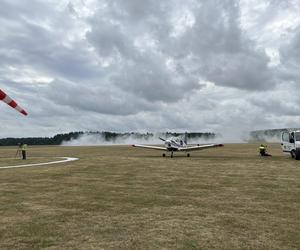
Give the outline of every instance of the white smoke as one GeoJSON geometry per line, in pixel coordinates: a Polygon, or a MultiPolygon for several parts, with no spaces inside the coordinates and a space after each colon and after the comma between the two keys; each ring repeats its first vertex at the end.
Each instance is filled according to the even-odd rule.
{"type": "Polygon", "coordinates": [[[211,141],[212,142],[219,143],[220,140],[222,144],[223,143],[247,143],[249,139],[249,131],[233,129],[228,129],[224,128],[220,133],[218,133],[219,136],[215,137],[217,138],[211,141]]]}
{"type": "Polygon", "coordinates": [[[280,143],[281,141],[281,135],[272,135],[274,136],[267,135],[263,135],[261,136],[260,136],[259,140],[262,141],[270,143],[280,143]]]}
{"type": "Polygon", "coordinates": [[[281,141],[282,133],[288,131],[295,131],[300,130],[299,128],[283,128],[279,129],[271,129],[252,131],[250,135],[250,141],[263,141],[273,143],[280,143],[281,141]]]}
{"type": "MultiPolygon", "coordinates": [[[[154,133],[153,136],[141,136],[133,133],[131,134],[120,135],[110,140],[106,140],[104,134],[98,133],[85,133],[81,135],[76,139],[73,139],[69,141],[64,141],[61,146],[84,146],[117,145],[121,145],[144,144],[148,144],[152,145],[163,144],[163,141],[158,138],[160,137],[164,139],[174,137],[170,135],[166,136],[166,133],[154,133]]],[[[216,143],[225,143],[222,139],[221,135],[217,135],[216,138],[211,138],[199,137],[191,139],[188,139],[188,144],[193,144],[216,143]]],[[[177,137],[183,138],[183,135],[177,137]]]]}
{"type": "Polygon", "coordinates": [[[136,135],[132,134],[124,136],[119,136],[116,138],[112,140],[106,140],[104,135],[102,134],[81,134],[77,139],[73,139],[69,141],[65,141],[61,144],[64,146],[87,146],[108,145],[123,145],[140,144],[138,143],[145,144],[161,144],[162,142],[159,138],[159,136],[154,136],[150,138],[138,138],[136,135]]]}
{"type": "Polygon", "coordinates": [[[281,141],[281,132],[279,132],[277,133],[272,135],[268,134],[262,134],[264,133],[259,134],[254,138],[253,138],[250,136],[248,141],[250,142],[253,141],[259,141],[271,143],[280,143],[281,141]]]}

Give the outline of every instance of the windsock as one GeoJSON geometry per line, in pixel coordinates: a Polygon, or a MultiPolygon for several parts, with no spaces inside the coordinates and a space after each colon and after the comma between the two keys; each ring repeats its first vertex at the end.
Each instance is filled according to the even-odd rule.
{"type": "Polygon", "coordinates": [[[22,114],[26,116],[27,114],[27,112],[22,108],[12,99],[4,92],[0,89],[0,100],[4,102],[21,113],[22,114]]]}

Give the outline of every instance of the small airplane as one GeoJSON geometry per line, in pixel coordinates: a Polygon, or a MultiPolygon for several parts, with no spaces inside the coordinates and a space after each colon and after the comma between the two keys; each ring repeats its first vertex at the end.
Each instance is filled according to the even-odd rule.
{"type": "MultiPolygon", "coordinates": [[[[168,139],[164,139],[160,137],[158,138],[164,142],[164,147],[137,144],[131,145],[134,147],[149,149],[156,150],[167,151],[171,152],[171,158],[173,157],[173,153],[176,152],[187,152],[187,157],[190,157],[190,151],[202,150],[210,148],[221,147],[225,146],[222,144],[215,144],[199,145],[201,144],[193,145],[188,145],[187,142],[187,134],[186,132],[183,139],[181,138],[175,137],[168,139]]],[[[162,155],[164,158],[166,155],[164,152],[162,155]]]]}

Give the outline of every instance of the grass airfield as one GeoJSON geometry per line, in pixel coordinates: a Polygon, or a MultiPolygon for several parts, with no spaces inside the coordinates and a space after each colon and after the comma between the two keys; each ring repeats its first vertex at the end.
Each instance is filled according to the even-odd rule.
{"type": "Polygon", "coordinates": [[[279,144],[269,145],[269,152],[274,156],[262,158],[258,156],[258,144],[231,144],[221,148],[192,152],[190,159],[181,153],[175,153],[173,158],[161,156],[161,152],[132,148],[128,146],[82,147],[29,147],[27,164],[52,161],[60,157],[79,157],[79,161],[48,166],[11,169],[1,169],[1,166],[24,164],[22,160],[14,159],[16,148],[0,146],[0,249],[38,249],[42,248],[55,249],[300,249],[300,161],[292,160],[289,156],[282,153],[279,144]]]}

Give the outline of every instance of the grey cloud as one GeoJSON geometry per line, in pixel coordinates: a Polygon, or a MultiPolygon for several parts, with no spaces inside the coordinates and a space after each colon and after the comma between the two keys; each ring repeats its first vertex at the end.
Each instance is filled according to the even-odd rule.
{"type": "Polygon", "coordinates": [[[281,48],[281,58],[283,63],[289,62],[300,65],[300,24],[295,30],[293,33],[294,33],[294,36],[291,41],[281,48]]]}
{"type": "Polygon", "coordinates": [[[90,42],[96,48],[98,52],[101,57],[117,57],[119,52],[123,57],[130,59],[130,57],[134,59],[134,55],[136,52],[132,45],[133,41],[128,38],[128,35],[121,31],[121,27],[119,25],[108,22],[101,20],[97,21],[93,25],[93,30],[87,33],[87,38],[90,42]]]}
{"type": "Polygon", "coordinates": [[[265,53],[254,48],[253,44],[241,30],[239,20],[239,10],[237,2],[233,1],[208,1],[198,9],[194,10],[196,20],[195,24],[182,38],[178,40],[176,47],[178,52],[182,47],[185,54],[193,54],[193,61],[197,63],[199,73],[208,80],[212,81],[221,86],[227,86],[241,89],[256,90],[266,89],[268,87],[274,86],[276,82],[273,79],[273,72],[268,67],[269,60],[265,53]]]}
{"type": "Polygon", "coordinates": [[[210,67],[207,71],[206,75],[209,80],[214,82],[219,85],[251,90],[267,90],[272,88],[276,83],[272,77],[272,71],[268,68],[267,64],[269,60],[268,59],[265,54],[253,53],[251,55],[250,51],[248,54],[243,54],[227,55],[226,57],[222,57],[218,64],[223,66],[217,66],[216,68],[210,67]]]}
{"type": "Polygon", "coordinates": [[[261,109],[262,115],[275,115],[294,116],[298,116],[299,114],[299,106],[300,105],[295,102],[294,102],[283,100],[267,97],[269,98],[254,98],[252,101],[253,104],[261,109]]]}
{"type": "Polygon", "coordinates": [[[41,1],[36,0],[32,0],[29,2],[14,0],[2,0],[1,3],[0,14],[0,18],[3,19],[12,19],[16,22],[12,22],[12,24],[17,24],[19,23],[15,20],[21,20],[25,16],[32,19],[43,19],[44,15],[45,14],[53,11],[48,7],[52,6],[45,3],[41,3],[41,1]]]}
{"type": "Polygon", "coordinates": [[[116,115],[128,115],[135,114],[143,110],[150,110],[157,109],[157,105],[144,101],[144,100],[131,95],[127,93],[116,90],[111,86],[102,86],[95,84],[82,84],[67,82],[59,80],[56,80],[47,87],[44,92],[44,97],[51,99],[54,103],[74,109],[77,113],[88,112],[90,111],[103,114],[116,115]]]}
{"type": "Polygon", "coordinates": [[[280,51],[280,55],[281,65],[277,68],[279,68],[278,75],[279,78],[284,81],[299,82],[300,73],[300,24],[294,31],[292,31],[293,35],[292,39],[288,42],[286,42],[281,46],[280,51]]]}
{"type": "Polygon", "coordinates": [[[177,130],[215,130],[221,132],[224,127],[228,130],[257,129],[267,127],[282,126],[278,122],[282,116],[295,116],[299,105],[298,100],[278,101],[278,97],[290,98],[282,86],[298,93],[289,83],[297,83],[299,76],[299,46],[300,34],[299,29],[286,31],[294,37],[288,44],[279,36],[281,47],[281,64],[271,69],[268,65],[270,61],[264,51],[266,47],[258,37],[262,34],[259,25],[272,25],[271,9],[280,14],[280,8],[284,8],[288,12],[298,1],[277,1],[279,7],[271,1],[263,1],[270,4],[264,20],[260,20],[252,30],[255,34],[251,39],[247,30],[242,29],[240,14],[242,6],[239,1],[223,0],[184,1],[172,0],[160,1],[148,0],[144,1],[134,0],[99,0],[89,14],[83,13],[83,9],[89,8],[89,2],[73,1],[34,1],[14,1],[2,0],[0,12],[0,74],[1,88],[7,90],[23,106],[27,107],[30,116],[23,120],[5,107],[1,108],[2,123],[14,123],[11,127],[14,132],[3,130],[0,135],[19,133],[19,126],[23,126],[28,133],[38,135],[75,130],[177,130]],[[39,82],[39,76],[46,76],[54,80],[50,82],[39,82]],[[28,76],[27,82],[20,82],[19,76],[28,76]]]}
{"type": "MultiPolygon", "coordinates": [[[[127,22],[120,24],[120,19],[108,19],[97,16],[92,22],[92,30],[87,34],[87,38],[96,49],[101,57],[116,57],[115,64],[111,64],[111,69],[114,73],[112,78],[114,85],[125,91],[129,92],[150,101],[173,102],[184,97],[187,92],[200,87],[195,76],[181,75],[176,72],[171,72],[166,66],[166,58],[168,54],[161,54],[159,50],[149,51],[142,51],[135,46],[135,40],[150,31],[148,29],[139,32],[135,31],[135,22],[127,22]],[[115,72],[114,68],[118,69],[115,72]],[[117,59],[119,55],[121,58],[117,59]]],[[[125,13],[132,10],[133,6],[125,8],[124,3],[115,1],[111,4],[118,4],[124,8],[125,13]]],[[[146,20],[142,20],[146,27],[152,25],[146,20]]],[[[146,3],[155,5],[153,0],[146,3]]],[[[129,3],[132,5],[138,2],[133,1],[129,3]]],[[[110,18],[116,18],[114,14],[110,18]]],[[[133,18],[129,14],[128,19],[133,18]]],[[[145,15],[150,15],[148,11],[145,15]]]]}
{"type": "Polygon", "coordinates": [[[0,40],[0,46],[6,50],[0,50],[1,59],[0,64],[17,66],[28,65],[37,69],[42,72],[46,72],[56,76],[62,76],[67,78],[74,79],[89,77],[95,77],[103,73],[94,63],[94,59],[84,41],[79,41],[73,42],[70,46],[65,44],[68,32],[74,28],[73,20],[67,11],[57,11],[54,4],[43,3],[39,1],[35,1],[31,3],[34,8],[31,8],[27,3],[22,4],[4,2],[4,7],[9,14],[6,21],[2,22],[2,27],[7,28],[2,31],[3,39],[0,40]]]}
{"type": "Polygon", "coordinates": [[[212,54],[227,53],[236,53],[240,51],[242,46],[242,35],[239,25],[239,10],[237,1],[226,1],[214,0],[212,1],[202,1],[202,5],[195,5],[190,10],[193,14],[195,18],[195,24],[182,35],[176,42],[178,42],[178,46],[187,54],[192,53],[193,55],[204,56],[212,56],[212,54]]]}
{"type": "MultiPolygon", "coordinates": [[[[155,5],[153,1],[145,1],[143,11],[139,12],[138,16],[134,15],[136,9],[141,9],[142,2],[136,1],[112,1],[109,6],[114,6],[119,16],[113,11],[107,16],[101,17],[97,16],[91,21],[92,29],[86,38],[94,45],[101,56],[121,57],[121,62],[124,66],[129,61],[130,67],[119,68],[116,78],[121,79],[131,74],[133,79],[126,77],[122,86],[131,86],[127,89],[139,95],[143,92],[143,84],[135,79],[144,79],[145,98],[156,100],[170,100],[164,88],[168,89],[176,87],[173,83],[173,79],[163,64],[162,58],[172,58],[185,73],[182,78],[193,79],[191,85],[186,88],[179,88],[180,95],[173,94],[175,98],[183,98],[186,91],[199,88],[194,82],[202,78],[212,81],[218,85],[244,89],[255,90],[265,89],[276,84],[273,78],[273,72],[268,67],[269,60],[263,51],[259,51],[252,46],[252,42],[245,35],[240,28],[239,17],[239,6],[237,1],[224,1],[216,0],[212,1],[202,1],[200,5],[195,1],[189,1],[190,6],[184,5],[193,15],[195,19],[194,25],[186,30],[180,37],[171,36],[175,25],[171,23],[170,16],[175,7],[180,7],[177,1],[165,1],[164,5],[160,4],[155,5]],[[142,52],[135,47],[134,41],[146,33],[157,43],[154,51],[142,52]],[[158,81],[154,76],[153,85],[154,92],[158,87],[162,90],[153,96],[153,91],[147,91],[150,85],[148,79],[153,78],[148,76],[151,71],[162,80],[158,81]],[[154,18],[160,19],[160,28],[158,28],[154,18]],[[160,70],[155,72],[156,65],[160,65],[160,70]],[[145,29],[139,29],[140,25],[145,29]],[[152,56],[153,60],[149,60],[152,56]]],[[[181,84],[186,85],[188,81],[181,84]]],[[[177,74],[182,73],[177,70],[177,74]]]]}
{"type": "Polygon", "coordinates": [[[144,98],[149,101],[175,102],[184,97],[188,93],[192,91],[201,87],[198,82],[197,79],[193,79],[190,75],[183,79],[183,77],[179,75],[174,72],[169,72],[163,63],[158,61],[153,61],[149,60],[132,66],[127,64],[122,74],[118,74],[114,79],[114,84],[125,91],[128,91],[140,97],[144,98]]]}

